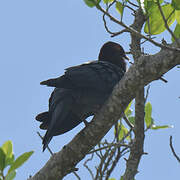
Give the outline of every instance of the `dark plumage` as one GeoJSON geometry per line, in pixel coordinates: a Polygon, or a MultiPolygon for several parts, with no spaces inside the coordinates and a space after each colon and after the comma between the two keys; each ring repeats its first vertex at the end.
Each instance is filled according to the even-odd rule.
{"type": "Polygon", "coordinates": [[[67,68],[65,74],[57,78],[41,82],[42,85],[45,85],[55,87],[54,91],[53,91],[49,100],[49,112],[44,112],[36,116],[36,120],[42,122],[39,128],[47,130],[43,140],[43,152],[54,135],[59,135],[71,130],[83,121],[85,122],[86,118],[97,113],[107,99],[111,93],[114,87],[123,76],[126,70],[126,64],[124,59],[128,59],[125,54],[124,50],[119,44],[112,42],[108,42],[103,45],[100,51],[98,61],[94,61],[77,66],[67,68]]]}

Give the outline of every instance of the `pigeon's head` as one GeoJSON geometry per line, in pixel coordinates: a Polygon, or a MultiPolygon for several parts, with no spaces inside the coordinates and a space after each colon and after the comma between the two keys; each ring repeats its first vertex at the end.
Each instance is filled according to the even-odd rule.
{"type": "Polygon", "coordinates": [[[118,43],[112,42],[108,42],[104,44],[101,49],[99,55],[98,60],[101,61],[107,61],[112,63],[118,66],[119,66],[125,70],[126,70],[126,64],[125,60],[129,60],[129,59],[126,55],[124,50],[118,43]]]}

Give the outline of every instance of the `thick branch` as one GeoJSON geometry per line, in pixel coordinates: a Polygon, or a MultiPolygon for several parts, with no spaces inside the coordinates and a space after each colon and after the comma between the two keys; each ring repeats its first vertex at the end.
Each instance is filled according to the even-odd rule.
{"type": "Polygon", "coordinates": [[[143,155],[144,135],[144,88],[141,88],[140,92],[139,90],[136,96],[135,113],[135,128],[134,126],[135,132],[135,141],[131,149],[131,151],[129,157],[127,161],[125,175],[124,173],[123,180],[132,180],[137,173],[138,166],[142,155],[143,155]]]}
{"type": "Polygon", "coordinates": [[[73,140],[59,152],[53,155],[43,168],[29,180],[53,180],[62,179],[64,176],[73,171],[76,170],[75,167],[86,155],[104,136],[109,130],[117,121],[120,117],[129,103],[135,96],[142,86],[145,86],[152,81],[157,79],[165,73],[174,67],[180,64],[180,53],[172,51],[167,50],[162,50],[155,55],[141,57],[138,62],[131,66],[128,71],[125,75],[123,79],[118,83],[114,89],[112,94],[105,105],[104,105],[100,111],[93,119],[89,126],[85,128],[75,136],[73,140]]]}
{"type": "MultiPolygon", "coordinates": [[[[129,157],[126,164],[126,169],[123,178],[125,180],[130,180],[134,179],[135,176],[138,171],[137,171],[140,160],[143,153],[144,137],[144,114],[145,116],[144,109],[145,102],[144,95],[144,87],[143,85],[137,93],[136,92],[135,105],[135,124],[134,129],[135,137],[133,145],[131,149],[129,157]]],[[[140,42],[141,38],[136,36],[132,33],[131,34],[131,40],[132,38],[131,45],[131,51],[133,55],[135,63],[137,63],[139,59],[138,58],[142,55],[141,51],[141,47],[140,42]]],[[[134,22],[132,25],[132,26],[136,31],[141,32],[142,27],[145,21],[145,18],[141,9],[139,9],[136,13],[134,22]]]]}

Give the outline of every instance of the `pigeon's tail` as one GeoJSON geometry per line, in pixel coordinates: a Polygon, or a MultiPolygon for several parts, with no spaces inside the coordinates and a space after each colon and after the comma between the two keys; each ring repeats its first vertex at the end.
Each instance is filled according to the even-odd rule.
{"type": "Polygon", "coordinates": [[[39,114],[34,118],[38,121],[43,123],[40,125],[40,129],[46,130],[48,128],[49,120],[50,120],[49,116],[49,112],[44,112],[39,114]]]}
{"type": "Polygon", "coordinates": [[[51,140],[54,135],[61,134],[63,133],[63,126],[62,126],[64,122],[68,121],[69,117],[69,114],[71,114],[72,107],[74,102],[74,100],[70,92],[60,89],[58,89],[57,88],[52,97],[52,101],[50,106],[49,113],[46,112],[41,114],[37,116],[37,119],[39,119],[39,121],[44,118],[43,122],[40,127],[43,129],[47,128],[47,131],[43,139],[43,151],[44,151],[51,140]]]}

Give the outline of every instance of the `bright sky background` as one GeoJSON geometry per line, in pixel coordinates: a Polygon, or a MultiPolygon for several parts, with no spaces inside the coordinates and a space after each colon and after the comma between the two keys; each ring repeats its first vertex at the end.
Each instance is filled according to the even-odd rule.
{"type": "MultiPolygon", "coordinates": [[[[112,39],[105,31],[100,13],[95,9],[88,8],[82,0],[77,1],[71,0],[64,1],[56,0],[51,1],[45,0],[5,0],[0,2],[0,80],[1,84],[0,95],[1,119],[0,130],[0,146],[7,140],[12,140],[16,157],[25,152],[33,150],[36,152],[33,155],[17,172],[16,180],[24,180],[30,175],[34,175],[47,161],[51,157],[48,151],[42,152],[42,148],[41,141],[35,132],[40,131],[42,135],[44,132],[39,130],[39,123],[33,119],[38,113],[47,110],[49,96],[53,89],[38,85],[40,81],[59,76],[63,74],[65,68],[91,60],[97,60],[99,50],[103,43],[110,40],[118,42],[128,51],[130,42],[127,34],[112,39]]],[[[179,165],[175,158],[173,157],[169,147],[169,136],[173,134],[173,141],[176,152],[180,154],[180,143],[179,139],[180,129],[179,109],[180,105],[180,88],[179,84],[180,80],[179,70],[175,68],[169,72],[164,76],[168,81],[167,85],[161,81],[156,81],[151,84],[149,99],[153,107],[153,116],[157,125],[174,125],[174,128],[156,131],[150,131],[146,133],[145,145],[144,150],[149,154],[143,156],[136,179],[140,180],[151,179],[175,180],[180,178],[179,169],[179,165]]],[[[51,141],[50,146],[53,152],[57,152],[66,144],[85,126],[82,124],[66,134],[56,137],[51,141]]],[[[79,175],[84,179],[88,180],[92,178],[81,164],[77,166],[80,168],[79,175]]],[[[145,52],[154,53],[157,51],[152,44],[146,44],[145,52]]],[[[114,172],[111,176],[118,179],[120,175],[119,170],[123,167],[120,165],[118,171],[114,172]]],[[[64,178],[66,180],[76,179],[75,175],[69,175],[64,178]]],[[[127,15],[124,22],[131,21],[127,15]]],[[[166,34],[165,40],[169,38],[166,34]]],[[[118,26],[114,29],[119,30],[118,26]]]]}

